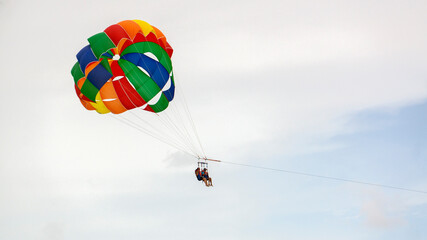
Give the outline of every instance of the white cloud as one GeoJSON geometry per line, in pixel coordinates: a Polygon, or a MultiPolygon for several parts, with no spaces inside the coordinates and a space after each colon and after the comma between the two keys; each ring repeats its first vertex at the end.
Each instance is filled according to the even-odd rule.
{"type": "MultiPolygon", "coordinates": [[[[253,189],[282,200],[286,210],[309,214],[322,208],[313,201],[324,198],[305,196],[291,177],[284,189],[301,194],[300,198],[280,197],[277,188],[260,191],[278,182],[261,181],[265,185],[253,187],[262,177],[254,174],[248,182],[234,181],[236,169],[212,164],[215,185],[221,186],[211,191],[194,182],[193,168],[180,153],[108,117],[84,110],[75,95],[70,70],[78,50],[86,44],[86,38],[123,19],[140,18],[154,24],[165,33],[175,50],[173,58],[176,81],[182,83],[192,113],[208,155],[215,158],[257,162],[259,157],[279,153],[284,155],[310,151],[323,151],[341,146],[325,144],[322,139],[353,131],[347,124],[350,117],[361,110],[397,108],[427,99],[427,88],[425,63],[427,58],[426,1],[412,1],[404,5],[398,2],[322,1],[152,1],[66,1],[23,1],[3,1],[0,6],[1,52],[0,66],[2,77],[0,92],[1,123],[0,168],[0,224],[0,239],[28,239],[35,235],[45,239],[98,238],[107,229],[106,237],[145,235],[156,237],[154,231],[165,230],[165,222],[179,238],[183,239],[196,229],[205,229],[212,238],[249,238],[245,231],[255,229],[258,219],[270,217],[268,206],[260,206],[271,202],[253,189]],[[191,215],[206,210],[209,216],[205,225],[191,215]],[[307,209],[301,202],[314,207],[307,209]],[[216,231],[217,225],[224,233],[216,231]]],[[[380,196],[369,195],[361,210],[368,224],[375,227],[395,227],[405,222],[400,215],[404,211],[398,203],[390,203],[380,196]]],[[[295,239],[311,238],[303,233],[288,233],[295,239]]],[[[339,211],[346,213],[350,199],[346,199],[339,211]]],[[[157,239],[166,238],[170,233],[162,232],[157,239]]],[[[425,203],[413,198],[414,205],[425,203]]],[[[282,204],[272,201],[277,209],[282,204]]],[[[262,175],[263,179],[270,179],[271,175],[262,175]]]]}

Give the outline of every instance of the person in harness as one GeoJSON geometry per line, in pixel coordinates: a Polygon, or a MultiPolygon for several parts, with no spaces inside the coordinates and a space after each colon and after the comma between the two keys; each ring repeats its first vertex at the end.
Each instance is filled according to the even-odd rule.
{"type": "Polygon", "coordinates": [[[209,176],[207,168],[204,168],[201,172],[202,177],[206,179],[208,185],[206,186],[213,186],[212,184],[212,180],[209,176]]]}
{"type": "MultiPolygon", "coordinates": [[[[207,187],[212,186],[211,182],[211,180],[209,185],[208,181],[208,177],[207,179],[204,175],[205,173],[200,170],[200,167],[199,167],[195,170],[195,174],[196,176],[198,181],[202,181],[203,179],[203,181],[207,187]]],[[[207,174],[207,171],[206,172],[207,174]]]]}

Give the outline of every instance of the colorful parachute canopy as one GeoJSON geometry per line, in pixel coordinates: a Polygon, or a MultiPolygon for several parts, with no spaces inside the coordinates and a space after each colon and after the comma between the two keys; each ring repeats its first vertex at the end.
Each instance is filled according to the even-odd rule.
{"type": "Polygon", "coordinates": [[[160,30],[141,20],[126,20],[110,26],[100,33],[94,35],[88,39],[89,44],[80,50],[76,56],[78,61],[72,68],[71,73],[74,79],[76,92],[83,106],[89,110],[95,110],[99,113],[111,113],[118,114],[137,107],[151,112],[160,112],[166,109],[174,97],[175,87],[171,59],[173,50],[160,30]]]}

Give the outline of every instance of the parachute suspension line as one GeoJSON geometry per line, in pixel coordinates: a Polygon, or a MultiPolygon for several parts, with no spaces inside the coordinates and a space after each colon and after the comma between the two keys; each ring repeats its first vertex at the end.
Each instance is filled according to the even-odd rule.
{"type": "MultiPolygon", "coordinates": [[[[170,122],[172,123],[167,123],[163,118],[159,117],[158,119],[162,121],[160,122],[173,133],[176,133],[172,135],[175,139],[181,142],[185,145],[190,149],[192,149],[191,144],[187,143],[183,137],[181,136],[178,128],[176,128],[176,130],[172,127],[170,126],[174,126],[173,121],[170,122]]],[[[145,110],[141,108],[138,109],[143,110],[139,113],[141,113],[145,112],[145,110]]],[[[146,67],[144,61],[141,61],[144,66],[146,67]]],[[[139,90],[146,92],[146,90],[142,88],[142,89],[139,90]]],[[[172,137],[170,134],[164,134],[167,135],[168,137],[172,137]]],[[[138,107],[133,103],[136,109],[138,107]]],[[[155,114],[158,116],[159,116],[156,112],[155,114]]],[[[194,151],[195,150],[191,151],[194,152],[194,151]]],[[[159,68],[158,70],[160,70],[159,68]]],[[[150,48],[151,50],[151,47],[150,48]]]]}
{"type": "Polygon", "coordinates": [[[131,126],[155,138],[156,138],[161,141],[179,149],[182,149],[188,152],[191,152],[183,146],[178,143],[177,142],[170,139],[165,138],[159,135],[151,133],[152,132],[148,131],[142,127],[138,124],[128,119],[121,115],[119,115],[119,119],[122,120],[127,123],[131,126]]]}
{"type": "Polygon", "coordinates": [[[119,121],[141,132],[159,140],[160,141],[189,155],[195,157],[197,157],[192,153],[191,153],[187,150],[181,146],[178,145],[171,142],[169,142],[163,139],[162,138],[152,134],[142,128],[138,127],[138,125],[137,125],[131,121],[123,117],[124,116],[117,115],[118,117],[115,116],[110,114],[110,116],[119,121]]]}
{"type": "MultiPolygon", "coordinates": [[[[175,97],[175,101],[169,103],[169,110],[171,110],[175,112],[174,116],[176,116],[175,121],[169,116],[168,111],[164,111],[158,114],[157,114],[162,121],[164,125],[170,127],[168,128],[173,128],[176,130],[173,132],[177,133],[177,136],[191,148],[196,152],[198,152],[197,148],[194,147],[194,145],[191,140],[191,136],[188,131],[186,127],[184,122],[180,119],[179,111],[177,111],[174,107],[176,104],[177,100],[175,97]],[[164,122],[161,116],[165,116],[165,120],[164,122]],[[178,127],[177,125],[178,121],[180,123],[178,127]],[[182,130],[184,130],[186,134],[184,134],[182,130]]],[[[170,80],[172,83],[173,79],[172,78],[173,70],[171,70],[171,72],[169,75],[170,80]]],[[[149,44],[148,47],[149,51],[153,52],[153,50],[149,44]]],[[[160,67],[157,64],[157,71],[161,71],[160,67]]],[[[167,68],[173,69],[172,65],[168,65],[167,68]]],[[[145,65],[143,61],[141,62],[145,65]]]]}
{"type": "MultiPolygon", "coordinates": [[[[132,100],[127,93],[124,88],[122,84],[121,83],[120,81],[119,83],[123,91],[126,95],[128,99],[129,99],[131,103],[135,108],[139,108],[132,100]]],[[[158,133],[161,133],[161,131],[157,129],[152,124],[148,124],[148,123],[149,122],[145,121],[140,117],[131,111],[128,111],[142,121],[146,123],[149,125],[154,129],[158,131],[158,133]]],[[[137,96],[133,93],[131,91],[132,96],[135,97],[139,97],[137,96]]],[[[141,110],[145,111],[146,110],[141,109],[141,110]]],[[[125,70],[127,70],[126,67],[125,70]]],[[[145,90],[143,89],[142,89],[143,91],[145,90]]],[[[146,129],[147,131],[149,130],[147,129],[146,129]]]]}
{"type": "Polygon", "coordinates": [[[160,134],[165,133],[163,132],[155,126],[147,121],[137,114],[132,111],[129,111],[130,113],[142,122],[153,129],[156,133],[160,134]]]}
{"type": "Polygon", "coordinates": [[[184,121],[190,125],[189,127],[189,131],[193,133],[193,139],[195,139],[195,145],[197,145],[200,150],[201,154],[202,157],[206,158],[206,154],[205,153],[199,137],[198,133],[196,129],[190,113],[186,104],[185,97],[180,86],[178,86],[178,90],[182,92],[183,98],[181,104],[183,106],[185,119],[184,121]]]}
{"type": "MultiPolygon", "coordinates": [[[[152,136],[156,135],[154,131],[152,129],[151,131],[147,128],[141,127],[143,126],[138,125],[135,123],[132,124],[139,126],[138,127],[143,130],[149,135],[152,136]]],[[[132,105],[136,108],[138,108],[138,106],[134,103],[125,90],[121,82],[119,81],[120,86],[125,94],[126,94],[126,96],[130,101],[132,105]]],[[[127,111],[129,112],[135,116],[135,114],[131,111],[127,111]]],[[[136,97],[135,94],[131,92],[131,94],[134,96],[132,97],[136,97]]],[[[140,118],[138,118],[146,123],[148,123],[140,118]]],[[[160,134],[162,132],[158,132],[160,136],[160,134]]],[[[162,141],[165,142],[164,138],[162,141]]],[[[119,117],[123,117],[123,118],[125,117],[121,116],[119,117]]],[[[153,126],[154,130],[157,130],[154,128],[153,126]]],[[[128,120],[126,121],[131,121],[129,120],[128,120]]],[[[151,125],[150,123],[149,125],[151,125]]]]}
{"type": "MultiPolygon", "coordinates": [[[[185,121],[182,117],[182,115],[180,111],[181,109],[178,104],[179,104],[179,100],[178,99],[173,103],[173,107],[172,105],[171,108],[170,114],[174,114],[173,115],[175,118],[178,125],[184,130],[187,141],[188,141],[198,154],[196,155],[201,155],[200,152],[194,143],[194,138],[190,130],[187,125],[188,121],[185,121]]],[[[166,118],[170,121],[173,121],[168,113],[165,114],[166,118]]]]}
{"type": "MultiPolygon", "coordinates": [[[[175,101],[170,102],[169,105],[168,110],[173,110],[169,112],[174,113],[175,119],[170,116],[168,111],[164,111],[160,113],[156,113],[157,118],[162,125],[171,130],[168,134],[158,129],[151,124],[147,124],[143,127],[127,119],[118,119],[130,126],[135,128],[142,132],[154,137],[159,140],[199,159],[201,154],[205,159],[206,157],[194,124],[185,101],[183,94],[182,94],[184,110],[193,130],[193,135],[195,135],[200,147],[202,155],[194,143],[188,127],[186,125],[177,106],[179,101],[175,97],[175,101]],[[149,126],[153,129],[148,129],[147,126],[149,126]]],[[[121,87],[124,92],[134,107],[143,110],[139,113],[145,112],[145,110],[137,106],[128,95],[120,81],[119,82],[121,87]]],[[[130,111],[132,115],[133,115],[145,123],[149,123],[143,120],[143,118],[130,111]]],[[[150,45],[148,45],[149,51],[154,52],[150,45]]],[[[141,60],[141,62],[145,67],[147,69],[145,62],[141,60]]],[[[147,92],[144,88],[138,90],[140,91],[147,92]]],[[[129,92],[135,97],[137,97],[133,92],[129,92]]],[[[124,68],[126,72],[130,69],[124,68]]],[[[172,81],[171,75],[170,77],[170,81],[172,81]]],[[[157,68],[160,71],[159,65],[157,68]]],[[[172,70],[172,66],[169,66],[172,70]]],[[[131,84],[136,90],[132,83],[131,84]]]]}
{"type": "MultiPolygon", "coordinates": [[[[179,110],[177,108],[173,108],[174,104],[174,102],[177,102],[175,98],[175,101],[172,102],[172,106],[171,110],[175,110],[175,116],[177,116],[177,120],[180,121],[180,127],[186,132],[189,144],[191,145],[194,150],[194,151],[199,152],[192,142],[191,138],[191,134],[190,134],[188,129],[185,124],[185,123],[180,116],[179,110]]],[[[175,123],[167,113],[168,112],[163,112],[158,115],[165,113],[164,114],[169,121],[169,123],[173,125],[179,130],[179,126],[178,128],[175,123]]],[[[189,119],[192,123],[191,115],[189,115],[188,107],[186,107],[187,109],[187,114],[189,117],[189,119]]],[[[194,133],[197,137],[197,138],[201,147],[199,136],[198,138],[197,131],[194,132],[194,133]]],[[[154,52],[150,45],[148,45],[148,50],[149,48],[150,52],[154,52]]],[[[185,104],[185,101],[184,94],[181,95],[185,104]]],[[[173,80],[171,74],[169,77],[171,82],[173,80]]],[[[201,148],[203,155],[205,155],[202,146],[201,148]]],[[[161,71],[158,65],[157,67],[158,71],[161,71]]],[[[171,66],[166,66],[172,69],[174,68],[171,66]]],[[[173,70],[171,70],[172,75],[173,74],[173,70]]],[[[141,62],[145,65],[144,61],[141,62]]],[[[196,129],[194,128],[193,128],[193,132],[196,129]]],[[[196,154],[197,156],[200,154],[196,154]]],[[[186,104],[183,105],[186,106],[186,104]]],[[[177,89],[176,87],[175,90],[177,89]]]]}
{"type": "MultiPolygon", "coordinates": [[[[135,113],[131,111],[129,112],[142,122],[151,127],[154,131],[152,131],[153,134],[158,135],[164,138],[165,139],[169,139],[168,141],[172,142],[177,145],[181,145],[178,143],[184,143],[178,139],[177,139],[168,134],[161,130],[157,127],[152,124],[151,124],[142,117],[135,113]]],[[[190,147],[186,146],[187,151],[188,150],[192,150],[190,151],[194,153],[192,154],[196,154],[190,147]]],[[[143,109],[140,110],[144,111],[143,109]]],[[[142,128],[144,127],[139,126],[142,128]]],[[[138,110],[137,114],[139,112],[138,110]]],[[[151,114],[153,113],[148,113],[151,114]]],[[[183,145],[182,147],[184,147],[183,145]]],[[[148,131],[148,128],[147,129],[148,131]]]]}
{"type": "Polygon", "coordinates": [[[163,112],[159,114],[160,116],[160,114],[164,115],[166,120],[178,129],[185,138],[191,147],[197,152],[199,152],[199,151],[193,141],[192,136],[187,126],[186,127],[186,122],[182,119],[181,114],[178,107],[178,99],[175,100],[177,101],[172,102],[170,107],[170,111],[169,112],[175,117],[173,120],[171,115],[167,112],[163,112]],[[181,129],[185,131],[184,132],[180,130],[181,129]]]}
{"type": "MultiPolygon", "coordinates": [[[[175,134],[166,133],[160,130],[158,130],[158,132],[163,134],[165,137],[166,138],[171,140],[172,142],[172,138],[176,143],[180,143],[186,147],[186,149],[190,150],[195,155],[197,155],[193,148],[181,138],[180,137],[178,133],[177,135],[176,130],[175,130],[168,124],[164,122],[164,119],[157,115],[159,114],[155,113],[148,112],[140,108],[141,111],[139,111],[135,112],[140,114],[134,114],[142,121],[144,121],[143,117],[138,115],[145,113],[154,119],[155,117],[156,122],[161,123],[165,128],[170,129],[172,133],[176,133],[175,134]]],[[[144,116],[147,117],[149,116],[144,116]]]]}
{"type": "Polygon", "coordinates": [[[156,114],[157,118],[161,121],[161,123],[172,131],[175,132],[176,136],[177,137],[190,148],[196,153],[197,151],[194,147],[193,145],[186,135],[182,133],[182,132],[179,128],[174,122],[168,115],[168,114],[163,112],[159,114],[159,113],[156,114]]]}
{"type": "MultiPolygon", "coordinates": [[[[142,127],[141,126],[137,124],[132,122],[134,126],[135,124],[139,130],[147,134],[156,138],[161,141],[166,143],[169,142],[165,139],[167,139],[169,138],[163,139],[165,138],[160,137],[156,137],[155,131],[154,133],[152,129],[151,132],[149,129],[142,127]]],[[[120,86],[127,97],[130,101],[132,105],[136,108],[138,108],[138,106],[134,103],[125,90],[123,86],[119,80],[119,82],[120,86]]],[[[180,150],[183,150],[181,145],[179,145],[171,140],[168,140],[172,143],[168,143],[169,145],[173,144],[173,146],[180,150]]],[[[190,151],[194,153],[189,155],[197,156],[197,154],[192,151],[190,151]]],[[[145,121],[138,117],[138,118],[146,123],[148,122],[146,121],[145,121]]],[[[131,93],[135,98],[136,96],[131,91],[131,93]]],[[[128,111],[130,112],[134,115],[136,116],[132,111],[128,111]]],[[[157,130],[159,134],[160,136],[161,134],[161,132],[157,130]]],[[[119,116],[123,118],[125,117],[121,116],[119,116]]],[[[156,130],[156,129],[154,126],[153,128],[156,130]]],[[[185,151],[188,153],[188,150],[185,151]]],[[[127,119],[127,121],[131,121],[129,120],[127,119]]],[[[151,124],[148,125],[152,126],[151,124]]]]}
{"type": "Polygon", "coordinates": [[[182,96],[183,100],[184,110],[185,110],[190,121],[192,127],[195,134],[201,150],[204,158],[206,158],[206,155],[202,144],[197,130],[190,112],[188,106],[186,102],[186,99],[183,93],[183,91],[180,85],[178,85],[178,88],[181,93],[182,91],[182,96]]]}

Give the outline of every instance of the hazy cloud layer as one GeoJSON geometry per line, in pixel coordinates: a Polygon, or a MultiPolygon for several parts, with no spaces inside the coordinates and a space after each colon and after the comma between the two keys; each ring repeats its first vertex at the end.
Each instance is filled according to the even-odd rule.
{"type": "MultiPolygon", "coordinates": [[[[341,162],[321,167],[321,160],[334,158],[327,153],[345,146],[343,142],[329,140],[339,135],[357,133],[361,128],[350,119],[366,110],[382,112],[396,111],[410,105],[424,102],[427,97],[427,1],[114,1],[0,1],[1,58],[0,119],[0,239],[167,239],[189,239],[202,229],[209,239],[335,239],[379,239],[379,232],[396,239],[417,231],[425,233],[420,223],[425,223],[425,198],[418,195],[405,195],[401,201],[390,201],[399,193],[362,195],[351,186],[248,169],[241,169],[228,165],[211,164],[215,188],[206,189],[196,182],[192,172],[195,165],[180,153],[106,116],[86,111],[80,104],[75,94],[70,70],[75,61],[75,54],[87,43],[86,38],[123,19],[141,19],[153,24],[164,32],[174,49],[173,63],[176,80],[183,88],[208,156],[225,160],[330,172],[348,166],[341,162]],[[316,169],[307,161],[293,161],[292,156],[302,157],[318,152],[316,169]],[[204,212],[207,216],[202,222],[196,215],[204,212]],[[390,229],[404,229],[392,236],[390,229]]],[[[378,182],[390,180],[385,174],[377,177],[378,182]]],[[[411,235],[412,239],[418,239],[425,234],[411,235]]],[[[427,186],[420,181],[418,188],[427,186]]]]}

